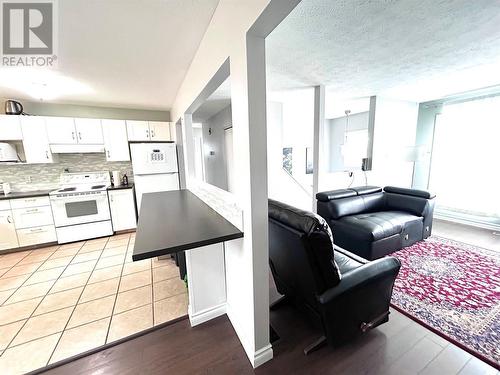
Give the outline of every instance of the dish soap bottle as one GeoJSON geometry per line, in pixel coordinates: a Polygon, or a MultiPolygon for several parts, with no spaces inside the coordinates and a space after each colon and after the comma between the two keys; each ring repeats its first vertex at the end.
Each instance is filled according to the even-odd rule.
{"type": "Polygon", "coordinates": [[[122,178],[122,185],[127,186],[128,186],[128,176],[126,174],[126,172],[122,178]]]}

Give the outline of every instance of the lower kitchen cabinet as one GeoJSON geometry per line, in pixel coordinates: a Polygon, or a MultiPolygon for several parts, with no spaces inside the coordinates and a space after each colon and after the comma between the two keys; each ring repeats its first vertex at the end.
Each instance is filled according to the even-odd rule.
{"type": "Polygon", "coordinates": [[[118,231],[127,230],[136,228],[136,215],[134,193],[133,188],[129,188],[127,189],[123,189],[109,190],[108,192],[113,230],[118,231]]]}
{"type": "Polygon", "coordinates": [[[32,228],[18,229],[17,232],[17,236],[19,240],[19,246],[21,247],[53,242],[57,241],[57,237],[54,225],[45,225],[47,226],[31,227],[32,228]]]}
{"type": "Polygon", "coordinates": [[[0,210],[0,250],[15,248],[19,246],[18,239],[16,234],[16,230],[11,210],[0,210]]]}

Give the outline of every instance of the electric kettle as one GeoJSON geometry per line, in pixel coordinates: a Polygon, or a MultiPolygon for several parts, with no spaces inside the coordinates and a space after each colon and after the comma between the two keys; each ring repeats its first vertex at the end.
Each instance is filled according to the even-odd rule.
{"type": "Polygon", "coordinates": [[[23,107],[21,103],[17,101],[13,100],[7,100],[5,103],[5,114],[10,115],[19,115],[23,114],[23,107]]]}

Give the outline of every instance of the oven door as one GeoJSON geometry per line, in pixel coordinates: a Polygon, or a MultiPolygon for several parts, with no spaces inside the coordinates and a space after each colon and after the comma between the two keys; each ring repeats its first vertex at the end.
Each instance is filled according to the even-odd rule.
{"type": "Polygon", "coordinates": [[[110,213],[107,192],[90,192],[86,193],[77,193],[69,195],[58,195],[51,197],[51,204],[54,217],[55,226],[60,227],[108,220],[110,220],[110,213]]]}

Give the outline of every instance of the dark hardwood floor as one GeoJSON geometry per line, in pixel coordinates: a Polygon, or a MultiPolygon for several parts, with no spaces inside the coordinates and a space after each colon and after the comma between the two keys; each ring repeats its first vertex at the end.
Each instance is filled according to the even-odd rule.
{"type": "Polygon", "coordinates": [[[320,334],[307,324],[293,307],[285,305],[277,311],[271,312],[271,322],[281,338],[274,346],[274,359],[255,370],[251,366],[228,318],[224,316],[192,329],[187,319],[131,340],[44,372],[51,375],[62,374],[269,374],[438,374],[499,374],[496,370],[431,332],[396,311],[392,311],[390,321],[357,340],[338,348],[326,347],[308,356],[303,355],[302,350],[320,334]]]}

